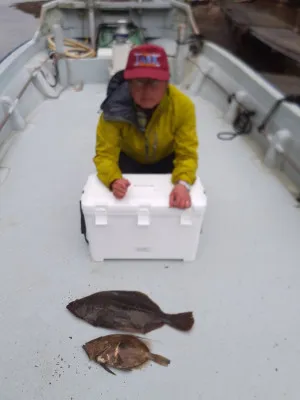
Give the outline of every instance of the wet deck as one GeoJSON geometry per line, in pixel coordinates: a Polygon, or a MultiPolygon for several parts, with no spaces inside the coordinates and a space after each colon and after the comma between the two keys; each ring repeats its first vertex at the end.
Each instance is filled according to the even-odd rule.
{"type": "Polygon", "coordinates": [[[294,200],[273,174],[268,171],[242,137],[228,143],[218,140],[216,134],[230,129],[216,108],[199,97],[192,97],[196,105],[200,144],[200,159],[199,174],[208,194],[208,207],[197,259],[194,263],[135,261],[92,263],[86,244],[81,234],[78,203],[83,185],[89,173],[94,171],[93,160],[98,107],[105,94],[105,85],[85,85],[81,93],[68,89],[59,100],[47,101],[28,117],[28,127],[21,133],[2,164],[11,172],[1,188],[0,204],[1,304],[0,318],[3,362],[0,366],[1,398],[6,400],[101,399],[151,400],[155,398],[200,400],[249,399],[295,400],[300,390],[298,375],[300,313],[299,290],[300,281],[299,254],[300,218],[294,200]],[[117,376],[112,376],[88,359],[81,346],[87,341],[111,331],[95,328],[73,317],[64,307],[72,299],[106,289],[140,290],[148,294],[167,312],[193,311],[196,323],[190,334],[180,333],[169,327],[164,327],[149,334],[153,351],[171,359],[171,365],[166,368],[153,364],[132,373],[117,372],[117,376]]]}

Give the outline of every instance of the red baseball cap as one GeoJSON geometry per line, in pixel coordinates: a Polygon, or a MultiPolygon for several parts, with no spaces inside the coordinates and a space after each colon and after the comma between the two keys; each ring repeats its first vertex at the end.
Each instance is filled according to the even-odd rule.
{"type": "Polygon", "coordinates": [[[168,81],[170,77],[169,66],[167,55],[165,51],[162,47],[156,45],[150,44],[145,44],[134,47],[130,52],[128,58],[126,67],[124,73],[124,77],[126,80],[144,78],[159,80],[164,81],[168,81]]]}

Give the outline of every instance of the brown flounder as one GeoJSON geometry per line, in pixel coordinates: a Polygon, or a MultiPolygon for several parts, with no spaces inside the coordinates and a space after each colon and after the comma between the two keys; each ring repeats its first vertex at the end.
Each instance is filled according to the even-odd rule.
{"type": "Polygon", "coordinates": [[[83,345],[83,348],[86,352],[90,360],[92,360],[100,364],[108,372],[115,375],[115,373],[108,368],[111,367],[122,370],[130,371],[133,369],[139,368],[147,362],[151,360],[163,366],[169,366],[170,360],[160,355],[151,353],[145,342],[135,336],[126,334],[112,334],[110,335],[103,336],[90,341],[83,345]]]}
{"type": "Polygon", "coordinates": [[[145,294],[137,291],[102,291],[71,302],[67,306],[68,310],[77,317],[96,327],[100,327],[135,333],[140,333],[145,334],[166,324],[181,331],[189,331],[192,327],[194,323],[193,312],[188,312],[173,314],[167,314],[162,311],[159,306],[155,303],[145,294]]]}

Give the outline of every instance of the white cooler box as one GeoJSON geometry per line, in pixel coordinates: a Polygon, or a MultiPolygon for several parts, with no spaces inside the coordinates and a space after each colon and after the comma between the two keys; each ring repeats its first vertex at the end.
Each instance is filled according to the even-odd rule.
{"type": "Polygon", "coordinates": [[[82,216],[86,231],[86,238],[89,244],[91,256],[94,261],[101,261],[105,259],[177,259],[187,261],[191,261],[195,259],[197,253],[199,238],[207,203],[207,199],[199,177],[191,189],[192,207],[184,210],[169,207],[169,195],[173,187],[170,174],[130,174],[124,175],[131,183],[126,196],[121,200],[116,199],[113,195],[99,180],[95,173],[94,174],[89,176],[81,197],[82,216]]]}

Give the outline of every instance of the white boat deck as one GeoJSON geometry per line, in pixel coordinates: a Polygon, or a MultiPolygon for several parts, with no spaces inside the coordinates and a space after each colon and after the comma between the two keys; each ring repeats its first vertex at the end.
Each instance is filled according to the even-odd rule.
{"type": "Polygon", "coordinates": [[[200,144],[200,177],[207,191],[208,205],[197,259],[194,263],[137,261],[95,263],[91,261],[86,243],[80,232],[79,203],[82,188],[89,173],[94,172],[93,157],[99,105],[105,94],[104,85],[86,85],[82,92],[66,91],[59,100],[47,101],[30,116],[30,124],[18,137],[3,163],[10,171],[7,179],[0,188],[0,262],[1,266],[0,319],[2,345],[0,373],[1,400],[33,400],[132,399],[247,400],[298,400],[300,391],[299,367],[300,345],[300,290],[300,216],[294,200],[277,179],[265,169],[256,155],[241,137],[226,143],[217,139],[217,132],[231,129],[222,121],[220,113],[209,104],[196,97],[200,144]],[[152,340],[152,351],[170,358],[171,364],[166,368],[153,364],[131,373],[116,372],[117,376],[110,375],[99,366],[89,361],[81,346],[86,342],[111,331],[93,327],[71,315],[65,307],[69,301],[98,291],[112,289],[140,290],[146,293],[167,312],[194,311],[195,326],[188,335],[166,326],[147,335],[152,340]]]}

